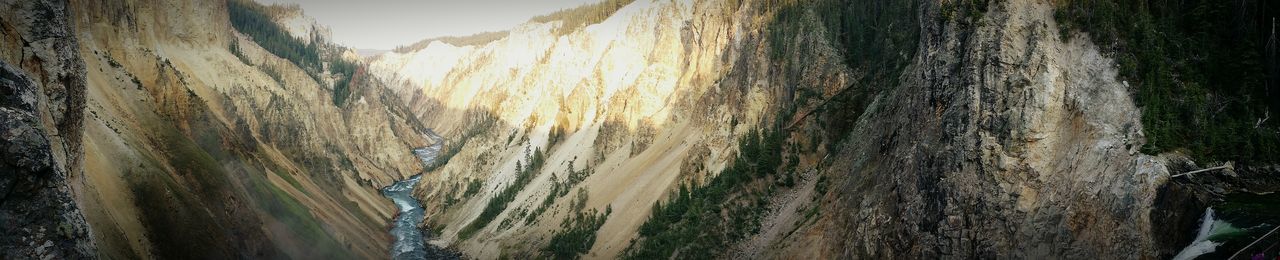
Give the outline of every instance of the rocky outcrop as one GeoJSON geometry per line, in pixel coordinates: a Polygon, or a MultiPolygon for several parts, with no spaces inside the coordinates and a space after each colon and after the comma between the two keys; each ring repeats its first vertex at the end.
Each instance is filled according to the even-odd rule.
{"type": "Polygon", "coordinates": [[[1165,223],[1155,222],[1154,204],[1170,176],[1162,158],[1137,153],[1143,142],[1139,109],[1134,106],[1126,84],[1117,79],[1114,63],[1083,37],[1059,38],[1051,4],[1031,1],[992,1],[977,18],[941,18],[942,3],[929,1],[921,13],[921,50],[902,77],[900,86],[877,97],[853,134],[855,138],[827,173],[843,180],[827,208],[840,228],[826,231],[836,255],[858,258],[1094,258],[1145,259],[1170,255],[1170,248],[1157,246],[1155,234],[1165,223]]]}
{"type": "MultiPolygon", "coordinates": [[[[273,13],[273,20],[296,38],[306,43],[310,43],[317,40],[322,41],[327,41],[332,38],[332,33],[330,29],[320,24],[313,18],[306,15],[304,10],[296,4],[282,6],[278,5],[269,6],[269,10],[273,13]]],[[[316,44],[324,44],[324,42],[320,42],[316,44]]]]}
{"type": "Polygon", "coordinates": [[[73,37],[68,18],[68,10],[65,1],[2,1],[0,6],[6,6],[0,12],[0,38],[5,46],[0,54],[0,136],[0,178],[0,259],[73,259],[96,258],[96,247],[77,203],[73,199],[70,181],[82,172],[79,166],[81,151],[80,137],[85,87],[84,66],[77,54],[77,40],[73,37]]]}

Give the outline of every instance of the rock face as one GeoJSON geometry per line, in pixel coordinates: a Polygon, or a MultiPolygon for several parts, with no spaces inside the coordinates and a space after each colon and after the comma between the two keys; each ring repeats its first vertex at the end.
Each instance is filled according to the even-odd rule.
{"type": "Polygon", "coordinates": [[[6,159],[0,170],[4,174],[0,179],[0,223],[4,223],[2,231],[5,235],[0,237],[0,255],[10,259],[51,257],[67,259],[92,258],[96,250],[89,234],[89,229],[76,203],[72,198],[68,182],[68,170],[55,162],[50,140],[38,126],[41,125],[35,112],[36,83],[6,62],[0,62],[0,86],[7,98],[0,106],[0,145],[4,150],[0,154],[6,159]]]}
{"type": "Polygon", "coordinates": [[[71,31],[66,3],[62,1],[2,1],[0,13],[0,37],[5,47],[0,54],[0,157],[5,159],[0,165],[0,235],[0,259],[79,259],[95,257],[96,247],[79,207],[73,198],[69,181],[81,173],[79,163],[81,155],[81,127],[85,88],[84,65],[77,55],[77,42],[71,31]]]}
{"type": "MultiPolygon", "coordinates": [[[[294,63],[271,54],[230,26],[226,1],[0,1],[0,61],[3,65],[3,94],[0,122],[5,162],[0,167],[0,258],[191,258],[385,258],[390,243],[384,229],[395,209],[376,193],[378,187],[421,171],[422,165],[409,151],[426,145],[422,127],[380,83],[358,71],[352,77],[350,101],[339,107],[333,104],[332,72],[308,73],[294,63]]],[[[289,33],[296,34],[340,57],[345,49],[329,42],[327,31],[295,8],[272,7],[263,9],[289,33]]]]}
{"type": "MultiPolygon", "coordinates": [[[[564,30],[564,21],[529,22],[492,41],[463,46],[434,42],[419,50],[381,55],[349,76],[305,67],[271,53],[231,26],[227,1],[189,0],[66,1],[0,0],[0,221],[0,259],[124,258],[387,258],[391,244],[385,229],[396,210],[377,190],[399,179],[425,172],[415,194],[426,208],[426,228],[440,236],[431,242],[451,249],[430,254],[456,258],[453,248],[472,258],[536,258],[554,235],[587,210],[608,212],[584,258],[618,258],[636,240],[654,205],[685,184],[706,183],[733,163],[742,137],[761,129],[785,130],[780,148],[796,183],[779,189],[772,181],[750,182],[738,196],[747,204],[766,204],[756,232],[717,253],[732,258],[1161,258],[1175,254],[1206,202],[1225,192],[1276,192],[1277,167],[1243,167],[1223,175],[1180,181],[1169,174],[1197,167],[1180,155],[1141,155],[1143,125],[1127,84],[1117,79],[1116,65],[1084,36],[1062,38],[1050,2],[1000,1],[964,6],[966,1],[919,1],[917,52],[899,54],[908,63],[887,86],[864,86],[867,68],[846,64],[851,51],[829,40],[838,28],[828,28],[814,1],[635,1],[584,27],[564,30]],[[440,165],[424,166],[410,151],[429,144],[430,128],[448,140],[438,150],[440,165]],[[335,78],[351,77],[350,98],[335,106],[335,78]],[[792,24],[781,24],[783,9],[791,5],[803,7],[792,24]],[[867,100],[827,106],[851,90],[867,100]],[[775,38],[778,28],[799,29],[784,38],[775,38]],[[848,122],[848,129],[835,130],[831,121],[848,122]]],[[[319,47],[327,56],[356,60],[354,52],[329,42],[329,32],[296,7],[262,7],[287,33],[319,47]]]]}
{"type": "Polygon", "coordinates": [[[1140,114],[1130,98],[1127,87],[1116,79],[1114,65],[1083,37],[1060,39],[1050,4],[1018,1],[992,2],[977,21],[946,21],[937,17],[941,4],[926,4],[922,16],[921,51],[904,75],[900,87],[884,93],[873,102],[853,136],[859,137],[837,156],[849,159],[837,162],[827,173],[844,179],[828,208],[841,228],[827,232],[842,257],[883,258],[1154,258],[1168,255],[1170,248],[1157,248],[1153,234],[1163,223],[1153,221],[1155,199],[1170,176],[1161,159],[1136,152],[1142,145],[1140,114]]]}
{"type": "MultiPolygon", "coordinates": [[[[628,246],[638,226],[646,220],[650,207],[682,182],[715,174],[731,157],[738,136],[773,118],[782,90],[765,87],[778,77],[762,72],[770,69],[760,44],[760,9],[749,3],[740,8],[717,1],[635,1],[595,24],[561,34],[560,21],[526,23],[511,30],[506,37],[485,44],[458,46],[436,41],[417,51],[381,54],[370,65],[371,74],[391,84],[418,118],[449,139],[444,154],[449,163],[425,175],[418,189],[428,210],[428,225],[443,226],[440,241],[453,244],[473,258],[496,258],[502,255],[535,256],[561,222],[575,215],[570,209],[574,196],[552,196],[553,186],[564,184],[569,171],[588,171],[590,176],[563,189],[583,189],[589,198],[585,207],[603,212],[611,206],[613,214],[602,226],[588,256],[606,258],[615,257],[628,246]],[[532,170],[533,176],[503,212],[469,239],[459,239],[459,233],[485,209],[489,200],[517,180],[517,164],[526,165],[536,151],[546,154],[546,166],[532,170]]],[[[835,75],[824,78],[840,82],[844,66],[829,66],[813,73],[835,75]]],[[[813,66],[831,65],[834,61],[814,54],[813,66]]]]}
{"type": "MultiPolygon", "coordinates": [[[[227,1],[141,1],[74,1],[70,8],[81,45],[77,53],[87,64],[88,93],[85,132],[85,169],[90,171],[77,195],[101,248],[99,254],[111,258],[184,258],[194,255],[212,258],[386,258],[391,244],[385,228],[395,211],[392,204],[377,194],[377,189],[396,180],[419,173],[423,165],[409,151],[426,144],[419,132],[426,129],[407,117],[400,101],[385,92],[381,84],[359,71],[352,75],[350,98],[341,107],[333,104],[333,73],[309,70],[271,53],[231,26],[227,1]]],[[[285,32],[304,35],[329,55],[342,55],[342,47],[333,44],[311,23],[300,24],[306,30],[285,32]]],[[[295,9],[264,6],[263,11],[276,22],[309,21],[295,9]]]]}
{"type": "MultiPolygon", "coordinates": [[[[372,74],[391,83],[418,117],[459,143],[452,162],[426,176],[419,189],[428,205],[429,225],[445,225],[440,243],[453,243],[472,257],[531,254],[567,215],[564,210],[534,211],[565,172],[589,167],[593,175],[574,187],[589,191],[588,208],[614,208],[587,257],[616,257],[649,211],[645,208],[682,183],[716,175],[732,157],[737,138],[750,129],[760,129],[792,107],[798,116],[787,119],[792,144],[817,147],[811,151],[789,148],[803,168],[816,173],[796,190],[771,202],[787,209],[808,207],[811,199],[822,208],[815,221],[792,223],[796,213],[772,208],[760,235],[738,248],[754,257],[901,258],[1158,258],[1175,254],[1182,235],[1168,226],[1181,226],[1203,209],[1203,200],[1170,183],[1170,156],[1140,154],[1144,141],[1140,116],[1126,83],[1118,80],[1115,64],[1084,36],[1062,38],[1051,3],[1036,1],[992,1],[961,17],[952,15],[957,2],[920,0],[918,50],[892,86],[861,86],[852,82],[863,73],[840,62],[847,53],[827,43],[823,25],[813,12],[802,13],[797,37],[770,43],[768,35],[777,8],[768,1],[636,1],[600,23],[562,35],[555,34],[557,23],[525,23],[495,42],[471,46],[431,43],[421,50],[381,55],[371,63],[372,74]],[[835,118],[852,122],[853,130],[841,143],[826,140],[822,120],[804,116],[824,106],[797,98],[800,93],[826,99],[852,86],[867,93],[869,104],[858,118],[835,118]],[[516,165],[528,155],[528,148],[545,150],[549,161],[493,221],[468,239],[456,234],[473,221],[493,196],[516,180],[516,165]],[[816,178],[831,178],[832,190],[813,193],[816,178]],[[778,43],[793,47],[784,56],[767,55],[778,43]],[[463,192],[468,185],[482,185],[474,195],[463,192]]],[[[563,205],[568,198],[552,198],[550,205],[563,205]]]]}

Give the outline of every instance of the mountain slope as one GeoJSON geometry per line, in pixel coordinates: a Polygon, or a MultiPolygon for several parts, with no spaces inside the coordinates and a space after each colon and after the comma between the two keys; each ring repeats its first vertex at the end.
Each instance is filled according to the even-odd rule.
{"type": "MultiPolygon", "coordinates": [[[[78,200],[99,242],[102,256],[110,258],[180,258],[193,255],[228,258],[385,258],[391,241],[383,229],[395,208],[377,193],[377,188],[417,173],[422,165],[409,151],[426,144],[415,121],[406,119],[396,100],[382,92],[380,84],[360,75],[337,75],[328,70],[316,71],[302,64],[278,57],[232,27],[226,1],[75,1],[70,6],[81,45],[78,53],[88,66],[87,116],[85,126],[85,175],[75,182],[78,200]],[[334,85],[350,78],[349,102],[335,107],[334,85]]],[[[283,7],[258,8],[294,33],[321,31],[314,24],[298,25],[300,11],[283,7]]],[[[325,58],[346,59],[343,48],[330,44],[323,34],[307,38],[325,58]]]]}
{"type": "Polygon", "coordinates": [[[557,22],[524,24],[510,31],[508,36],[488,44],[458,47],[436,41],[415,52],[383,54],[370,65],[372,72],[399,88],[417,115],[461,148],[449,163],[427,175],[422,184],[429,212],[437,212],[429,222],[443,226],[444,241],[456,241],[463,229],[473,229],[475,239],[457,241],[463,250],[482,258],[536,253],[545,242],[516,242],[521,241],[547,241],[560,227],[562,221],[576,215],[572,205],[578,196],[552,191],[557,188],[575,194],[582,187],[583,208],[612,213],[601,225],[591,254],[600,257],[614,256],[626,248],[650,207],[675,186],[721,169],[732,154],[733,138],[776,116],[764,117],[776,107],[775,92],[748,84],[733,84],[751,77],[749,69],[767,70],[766,63],[748,64],[729,76],[723,75],[736,62],[748,63],[761,56],[759,46],[745,45],[741,33],[749,28],[749,8],[737,13],[717,2],[694,3],[637,1],[618,10],[602,22],[559,36],[557,22]],[[543,153],[546,159],[523,184],[519,168],[528,165],[543,153]],[[488,202],[504,190],[515,194],[510,204],[488,202]],[[569,182],[571,172],[585,172],[586,177],[569,182]],[[472,220],[495,208],[502,214],[472,220]]]}
{"type": "MultiPolygon", "coordinates": [[[[441,244],[453,244],[473,257],[559,255],[565,250],[591,258],[636,257],[779,257],[788,256],[874,258],[994,257],[1149,258],[1172,256],[1187,239],[1198,212],[1221,195],[1243,191],[1238,186],[1173,180],[1173,173],[1196,166],[1179,154],[1144,155],[1143,113],[1110,53],[1094,44],[1086,32],[1062,34],[1057,5],[1041,2],[819,1],[635,1],[596,23],[565,32],[559,20],[535,20],[512,29],[507,36],[483,44],[456,46],[440,40],[376,57],[370,66],[373,74],[392,85],[419,118],[444,134],[456,151],[449,163],[431,171],[420,185],[422,199],[429,202],[427,226],[442,232],[441,244]],[[589,250],[561,246],[564,241],[585,241],[589,250]]],[[[1251,182],[1275,178],[1272,172],[1237,180],[1251,182]]]]}
{"type": "MultiPolygon", "coordinates": [[[[296,6],[265,6],[248,0],[0,1],[0,172],[0,258],[230,258],[373,259],[390,257],[389,222],[399,212],[377,189],[421,173],[414,195],[424,207],[433,245],[455,249],[472,258],[1168,258],[1192,241],[1201,216],[1237,214],[1263,228],[1273,218],[1280,167],[1269,165],[1279,132],[1266,115],[1276,109],[1267,82],[1278,80],[1275,32],[1262,41],[1265,17],[1278,12],[1269,3],[1196,1],[1156,7],[1101,1],[695,0],[685,1],[611,0],[540,16],[507,31],[431,39],[370,58],[332,42],[329,31],[296,6]],[[412,151],[430,146],[434,160],[427,164],[412,151]],[[1201,55],[1186,46],[1218,46],[1201,55]],[[1207,21],[1235,11],[1236,19],[1207,21]],[[1238,46],[1213,38],[1244,39],[1238,46]]],[[[1225,240],[1221,252],[1245,247],[1225,240]]],[[[1243,228],[1237,241],[1260,233],[1243,228]]]]}

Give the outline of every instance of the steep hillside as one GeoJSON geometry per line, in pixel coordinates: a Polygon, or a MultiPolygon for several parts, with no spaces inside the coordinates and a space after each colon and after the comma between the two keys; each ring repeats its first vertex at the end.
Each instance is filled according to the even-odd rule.
{"type": "Polygon", "coordinates": [[[744,217],[719,239],[728,246],[762,220],[769,197],[786,197],[776,203],[808,208],[822,179],[814,171],[829,147],[834,147],[827,129],[840,126],[847,114],[825,112],[824,105],[850,102],[848,87],[857,76],[817,27],[786,37],[799,47],[784,57],[795,61],[792,69],[771,58],[769,33],[778,3],[678,2],[638,1],[622,7],[606,19],[566,33],[559,29],[560,21],[532,22],[513,29],[508,37],[479,46],[456,46],[436,41],[415,52],[383,54],[370,68],[404,94],[417,115],[460,147],[449,163],[431,173],[423,183],[423,198],[436,208],[427,224],[443,230],[443,243],[453,243],[474,256],[486,259],[506,255],[560,254],[559,242],[583,240],[572,231],[588,228],[586,257],[619,257],[631,245],[656,204],[682,186],[717,185],[728,188],[732,199],[712,203],[744,217]],[[760,148],[740,147],[739,138],[752,132],[777,135],[781,126],[788,130],[760,148]],[[716,181],[715,175],[738,170],[760,169],[742,181],[716,181]],[[582,217],[604,215],[603,221],[594,225],[582,217]],[[752,159],[769,159],[770,163],[758,166],[752,159]]]}
{"type": "MultiPolygon", "coordinates": [[[[428,174],[420,186],[429,211],[429,225],[442,230],[443,242],[452,243],[478,258],[537,254],[551,242],[575,238],[553,235],[582,227],[598,236],[582,252],[595,257],[614,257],[627,248],[652,206],[681,183],[703,179],[723,169],[735,152],[737,136],[777,120],[779,89],[765,87],[779,80],[764,72],[771,70],[759,41],[760,10],[723,5],[719,2],[636,2],[623,6],[597,24],[588,23],[578,31],[560,31],[561,21],[531,22],[512,29],[507,37],[482,45],[456,46],[436,41],[417,51],[382,55],[370,65],[373,72],[398,88],[418,117],[444,135],[456,152],[446,164],[428,174]],[[606,216],[602,222],[584,226],[587,215],[606,216]]],[[[837,60],[814,54],[829,72],[814,72],[816,78],[841,80],[845,73],[837,60]]]]}
{"type": "Polygon", "coordinates": [[[1267,230],[1280,230],[1280,165],[1276,164],[1280,130],[1269,115],[1280,110],[1272,85],[1280,84],[1280,43],[1274,29],[1280,6],[1264,1],[1189,1],[1164,3],[1082,0],[1037,1],[751,0],[609,0],[539,16],[506,31],[430,39],[368,58],[332,41],[330,31],[297,6],[265,6],[249,0],[0,0],[0,231],[0,259],[262,259],[374,259],[414,255],[487,259],[699,259],[722,258],[881,259],[987,258],[1152,259],[1179,255],[1224,258],[1237,251],[1276,256],[1280,247],[1246,249],[1253,243],[1280,244],[1280,237],[1262,238],[1267,230]],[[416,248],[420,215],[433,249],[416,248]]]}
{"type": "Polygon", "coordinates": [[[99,256],[110,258],[182,258],[193,256],[220,258],[386,258],[391,241],[384,229],[395,209],[376,189],[421,171],[422,165],[409,151],[426,144],[421,128],[401,107],[395,97],[383,92],[381,85],[355,69],[337,70],[337,63],[355,58],[343,48],[329,43],[322,27],[309,22],[296,7],[263,7],[251,2],[193,1],[72,1],[69,8],[80,45],[76,54],[84,60],[88,71],[84,130],[84,174],[71,182],[100,248],[99,256]],[[268,31],[286,39],[303,39],[317,62],[309,63],[281,58],[261,33],[268,31]],[[232,25],[232,12],[250,13],[269,18],[256,39],[232,25]],[[344,80],[350,82],[345,91],[334,91],[344,80]],[[337,102],[337,92],[350,102],[337,102]]]}
{"type": "Polygon", "coordinates": [[[1085,38],[1059,38],[1052,18],[1052,6],[1046,3],[994,2],[984,6],[960,6],[959,13],[970,12],[978,15],[933,19],[947,4],[923,4],[921,49],[926,50],[914,58],[895,87],[880,92],[853,133],[857,137],[836,154],[849,160],[833,163],[829,171],[837,176],[835,202],[826,208],[848,213],[832,217],[844,227],[827,232],[830,239],[845,231],[858,231],[862,236],[828,240],[839,255],[870,257],[937,257],[941,256],[1034,258],[1055,257],[1078,258],[1152,258],[1164,253],[1155,244],[1154,232],[1162,216],[1152,209],[1162,185],[1167,184],[1170,175],[1162,159],[1138,153],[1143,141],[1140,114],[1116,74],[1113,63],[1085,38]]]}
{"type": "MultiPolygon", "coordinates": [[[[375,58],[370,72],[390,84],[421,120],[445,135],[447,164],[431,169],[419,186],[429,211],[425,225],[443,234],[435,243],[454,245],[473,257],[582,256],[589,258],[735,257],[908,258],[964,257],[1031,258],[1157,258],[1175,255],[1191,238],[1197,214],[1229,193],[1271,191],[1276,189],[1223,183],[1271,183],[1278,177],[1270,167],[1228,167],[1229,180],[1175,179],[1173,175],[1198,168],[1185,153],[1148,154],[1144,109],[1135,104],[1135,91],[1111,48],[1100,48],[1088,33],[1060,25],[1063,6],[1045,2],[957,1],[635,1],[615,9],[606,4],[575,10],[584,13],[607,12],[607,19],[583,23],[537,18],[490,42],[461,45],[433,40],[375,58]]],[[[1263,137],[1274,134],[1274,125],[1259,123],[1254,127],[1263,137]]],[[[1188,156],[1205,159],[1198,147],[1188,156]]]]}

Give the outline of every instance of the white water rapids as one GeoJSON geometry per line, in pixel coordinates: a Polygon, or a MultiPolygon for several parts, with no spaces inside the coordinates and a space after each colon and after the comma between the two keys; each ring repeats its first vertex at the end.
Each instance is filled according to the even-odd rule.
{"type": "Polygon", "coordinates": [[[1202,222],[1199,229],[1196,237],[1194,241],[1175,256],[1173,260],[1184,260],[1195,259],[1196,257],[1214,252],[1222,243],[1209,240],[1211,236],[1225,230],[1229,230],[1234,228],[1228,223],[1215,218],[1213,208],[1207,208],[1202,218],[1202,222]]]}
{"type": "MultiPolygon", "coordinates": [[[[421,204],[413,195],[414,188],[421,178],[421,173],[405,180],[398,181],[393,184],[382,189],[383,195],[393,201],[399,209],[397,216],[394,221],[394,225],[390,232],[395,238],[391,253],[392,259],[426,259],[427,255],[425,238],[418,226],[423,220],[425,212],[421,204]]],[[[412,150],[414,154],[423,162],[424,166],[433,164],[436,158],[443,147],[443,138],[428,129],[426,136],[434,140],[430,146],[412,150]]]]}
{"type": "Polygon", "coordinates": [[[394,222],[394,226],[390,232],[396,238],[391,251],[392,259],[425,259],[426,255],[425,248],[425,240],[421,230],[417,229],[417,224],[422,221],[425,214],[424,210],[417,200],[412,196],[414,188],[422,176],[417,175],[409,179],[397,182],[383,189],[383,195],[391,199],[399,207],[399,212],[394,222]]]}

